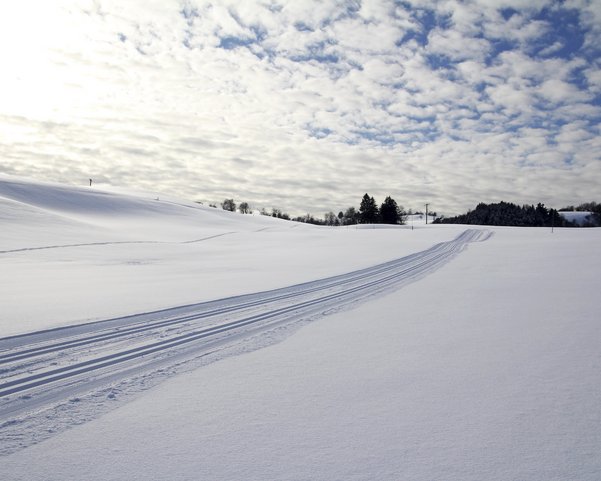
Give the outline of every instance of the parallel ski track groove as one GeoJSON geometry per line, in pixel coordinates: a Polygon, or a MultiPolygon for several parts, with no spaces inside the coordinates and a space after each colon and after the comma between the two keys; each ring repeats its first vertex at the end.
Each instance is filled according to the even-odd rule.
{"type": "Polygon", "coordinates": [[[405,265],[409,265],[431,255],[437,251],[448,247],[443,244],[439,244],[426,251],[376,266],[365,270],[357,271],[341,276],[337,276],[317,281],[321,285],[284,294],[268,296],[256,300],[197,313],[172,319],[152,321],[117,330],[111,329],[110,331],[51,344],[21,350],[0,355],[0,365],[20,360],[29,359],[41,355],[50,353],[61,349],[78,347],[102,341],[124,337],[134,334],[160,328],[234,312],[266,304],[302,296],[323,290],[341,286],[379,275],[405,265]],[[336,280],[342,276],[343,280],[336,280]]]}
{"type": "Polygon", "coordinates": [[[0,383],[0,397],[16,394],[57,382],[130,361],[155,353],[172,349],[178,346],[232,331],[264,321],[275,321],[290,313],[311,313],[318,307],[326,309],[331,306],[341,305],[385,289],[399,281],[410,279],[412,273],[419,275],[444,262],[468,243],[482,238],[483,231],[469,229],[465,231],[454,240],[438,244],[424,251],[393,261],[369,268],[313,282],[267,292],[266,296],[249,302],[157,322],[149,322],[141,326],[135,326],[115,332],[103,333],[6,354],[1,357],[3,363],[13,362],[48,353],[130,335],[168,325],[175,324],[236,311],[341,287],[338,291],[283,307],[273,309],[241,319],[175,336],[170,338],[83,361],[73,364],[0,383]],[[285,294],[273,295],[273,293],[293,289],[285,294]],[[344,287],[352,283],[366,281],[358,285],[344,287]]]}

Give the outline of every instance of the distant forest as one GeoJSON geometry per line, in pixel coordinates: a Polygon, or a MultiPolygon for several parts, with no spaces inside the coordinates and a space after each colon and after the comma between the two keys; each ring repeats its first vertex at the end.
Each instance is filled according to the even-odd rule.
{"type": "Polygon", "coordinates": [[[457,216],[437,219],[434,223],[504,226],[547,227],[564,227],[597,226],[601,225],[601,204],[594,202],[582,204],[578,207],[570,206],[558,210],[548,209],[542,204],[521,206],[506,202],[488,204],[484,203],[478,204],[474,210],[470,210],[465,214],[457,216]],[[568,220],[558,213],[564,211],[581,211],[592,212],[591,220],[583,225],[568,220]]]}
{"type": "MultiPolygon", "coordinates": [[[[350,207],[336,214],[332,211],[325,213],[323,219],[317,218],[310,214],[305,215],[292,218],[286,213],[274,207],[270,212],[264,209],[259,212],[263,215],[270,216],[282,219],[319,225],[330,225],[328,226],[363,224],[404,224],[407,213],[402,206],[398,204],[392,197],[387,196],[382,204],[378,205],[373,196],[365,193],[358,208],[350,207]]],[[[247,201],[237,205],[233,199],[226,199],[221,203],[221,207],[225,210],[232,211],[238,210],[245,215],[253,212],[247,201]]],[[[216,204],[210,204],[210,207],[216,207],[216,204]]],[[[437,213],[431,213],[434,217],[437,213]]],[[[422,212],[416,212],[417,215],[422,212]]]]}
{"type": "MultiPolygon", "coordinates": [[[[574,206],[568,206],[558,210],[546,208],[541,202],[536,205],[519,205],[503,201],[498,203],[479,203],[474,210],[470,210],[465,214],[452,217],[437,217],[435,212],[428,213],[436,218],[432,223],[445,224],[459,224],[505,226],[546,227],[586,227],[601,226],[601,204],[594,202],[590,202],[574,206]],[[568,220],[559,212],[592,212],[585,223],[568,220]]],[[[378,205],[373,196],[365,193],[358,208],[350,207],[336,214],[332,211],[325,213],[323,219],[315,217],[311,214],[295,217],[291,217],[286,213],[274,207],[270,212],[264,209],[259,212],[263,215],[310,224],[335,226],[361,224],[405,224],[406,215],[424,213],[407,211],[392,198],[388,195],[382,204],[378,205]]],[[[242,214],[251,214],[252,210],[247,202],[236,204],[233,199],[226,199],[220,204],[224,210],[233,211],[239,210],[242,214]]],[[[217,204],[210,204],[211,207],[217,207],[217,204]]]]}

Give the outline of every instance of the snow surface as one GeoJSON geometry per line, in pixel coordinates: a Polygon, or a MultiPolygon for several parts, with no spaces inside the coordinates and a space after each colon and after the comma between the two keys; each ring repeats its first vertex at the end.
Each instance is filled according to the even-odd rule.
{"type": "MultiPolygon", "coordinates": [[[[0,459],[1,478],[13,480],[236,480],[599,480],[601,471],[601,332],[596,297],[599,287],[601,229],[563,229],[493,228],[495,235],[485,242],[473,244],[453,261],[421,280],[354,309],[318,319],[277,344],[217,362],[172,378],[102,416],[0,459]]],[[[463,226],[416,225],[414,229],[343,229],[306,226],[259,216],[243,216],[171,199],[54,185],[0,176],[1,335],[257,291],[340,273],[406,255],[455,237],[463,226]],[[92,246],[23,249],[88,243],[92,246]]]]}
{"type": "Polygon", "coordinates": [[[242,215],[175,199],[159,198],[154,194],[126,194],[86,187],[77,188],[0,175],[0,217],[3,227],[0,233],[0,260],[4,274],[0,279],[0,298],[3,307],[0,322],[0,336],[85,321],[90,321],[296,284],[369,266],[427,248],[437,242],[453,238],[464,229],[453,227],[435,232],[415,229],[410,237],[405,232],[410,226],[382,229],[352,227],[335,229],[290,222],[265,216],[242,215]]]}

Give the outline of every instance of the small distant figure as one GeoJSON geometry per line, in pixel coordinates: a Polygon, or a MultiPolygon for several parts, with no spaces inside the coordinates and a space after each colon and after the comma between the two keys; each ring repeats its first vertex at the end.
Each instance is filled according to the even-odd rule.
{"type": "Polygon", "coordinates": [[[89,179],[89,185],[92,186],[92,179],[89,179]]]}

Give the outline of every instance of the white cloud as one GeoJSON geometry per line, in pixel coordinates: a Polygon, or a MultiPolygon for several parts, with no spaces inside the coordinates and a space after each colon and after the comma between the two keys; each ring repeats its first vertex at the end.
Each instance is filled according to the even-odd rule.
{"type": "Polygon", "coordinates": [[[584,73],[587,79],[590,89],[597,94],[601,93],[601,69],[599,65],[596,65],[586,69],[584,73]]]}
{"type": "Polygon", "coordinates": [[[538,55],[543,56],[551,56],[558,52],[564,48],[564,46],[562,42],[556,41],[551,45],[543,49],[538,52],[538,55]]]}
{"type": "Polygon", "coordinates": [[[447,30],[435,29],[429,34],[427,52],[437,54],[444,55],[455,61],[474,60],[481,62],[485,59],[490,48],[489,42],[481,38],[467,37],[458,31],[454,30],[447,30]]]}
{"type": "Polygon", "coordinates": [[[533,99],[531,93],[526,87],[515,84],[504,84],[486,88],[487,92],[490,98],[498,108],[505,111],[509,115],[515,115],[525,113],[530,113],[532,110],[532,103],[533,99]]]}
{"type": "MultiPolygon", "coordinates": [[[[389,193],[405,206],[431,201],[443,212],[459,212],[497,195],[516,202],[544,200],[547,204],[577,203],[583,192],[570,186],[585,175],[601,181],[598,137],[600,66],[578,51],[569,58],[556,57],[557,41],[550,41],[543,60],[530,52],[530,42],[553,29],[548,21],[532,19],[546,2],[413,2],[413,10],[387,1],[369,2],[300,1],[278,4],[256,1],[119,1],[39,0],[40,15],[30,16],[31,9],[13,3],[0,7],[3,72],[0,82],[0,154],[3,170],[73,182],[99,177],[115,183],[173,192],[214,203],[232,195],[258,207],[277,207],[294,213],[336,211],[355,204],[366,190],[380,201],[389,193]],[[553,199],[540,181],[561,171],[553,199]],[[498,8],[513,8],[517,11],[506,19],[498,8]],[[437,66],[431,54],[445,57],[437,66]],[[438,20],[430,25],[426,10],[438,20]],[[515,190],[516,177],[523,185],[515,190]]],[[[594,19],[584,21],[589,5],[580,5],[583,25],[597,25],[594,19]]]]}
{"type": "Polygon", "coordinates": [[[555,79],[552,79],[545,81],[537,88],[537,94],[554,104],[563,104],[569,102],[586,101],[590,99],[590,95],[583,92],[573,85],[561,80],[555,79]]]}

